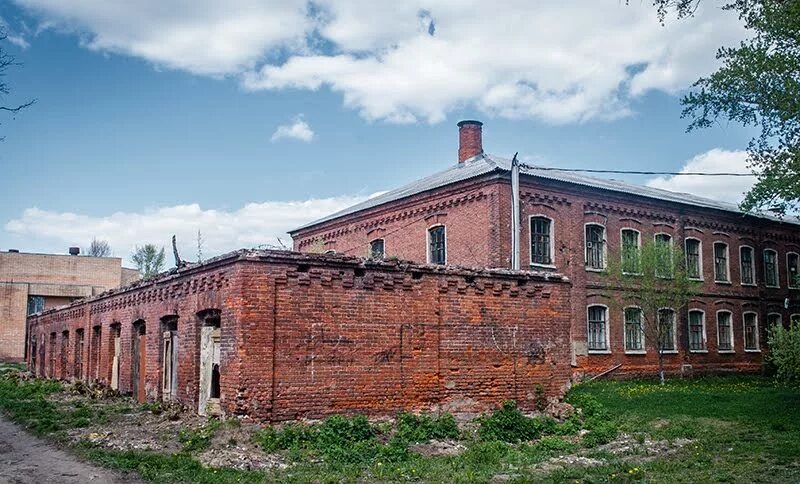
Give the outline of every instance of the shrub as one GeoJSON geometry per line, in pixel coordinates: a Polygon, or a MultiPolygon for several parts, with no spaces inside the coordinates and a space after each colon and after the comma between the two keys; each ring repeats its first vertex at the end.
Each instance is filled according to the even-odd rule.
{"type": "Polygon", "coordinates": [[[596,421],[591,424],[589,433],[583,437],[583,445],[587,447],[593,447],[611,442],[615,439],[618,434],[618,428],[613,422],[606,420],[602,421],[596,421]]]}
{"type": "Polygon", "coordinates": [[[217,420],[210,420],[206,425],[196,430],[187,429],[179,431],[179,440],[183,445],[183,450],[188,452],[205,450],[208,447],[216,431],[219,427],[221,423],[217,420]]]}
{"type": "Polygon", "coordinates": [[[426,415],[417,415],[406,412],[401,412],[397,417],[397,431],[396,438],[407,443],[421,443],[426,442],[432,439],[453,439],[458,438],[460,433],[455,419],[450,413],[445,413],[438,416],[426,415]]]}
{"type": "Polygon", "coordinates": [[[779,324],[773,325],[768,332],[768,345],[770,350],[765,359],[774,367],[776,379],[785,383],[800,383],[800,323],[792,322],[788,330],[779,324]]]}
{"type": "Polygon", "coordinates": [[[479,417],[479,434],[482,440],[489,441],[501,441],[513,443],[535,439],[542,435],[554,433],[557,427],[557,422],[549,417],[527,417],[520,412],[515,401],[505,401],[501,408],[491,414],[479,417]]]}

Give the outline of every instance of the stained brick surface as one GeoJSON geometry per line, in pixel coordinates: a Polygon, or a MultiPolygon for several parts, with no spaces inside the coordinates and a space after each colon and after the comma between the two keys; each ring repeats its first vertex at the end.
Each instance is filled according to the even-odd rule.
{"type": "MultiPolygon", "coordinates": [[[[451,410],[483,410],[512,397],[528,408],[534,405],[534,388],[541,383],[551,399],[562,395],[570,379],[569,284],[563,276],[501,271],[471,271],[394,262],[364,262],[351,258],[303,255],[289,252],[240,251],[153,281],[103,295],[28,319],[30,334],[35,335],[38,348],[29,355],[29,364],[44,376],[59,378],[74,375],[74,351],[62,343],[65,332],[73,339],[76,329],[84,329],[83,368],[90,368],[99,353],[99,380],[108,384],[113,346],[112,324],[120,324],[122,339],[120,390],[132,392],[131,351],[134,321],[146,324],[147,400],[161,399],[161,320],[178,317],[178,400],[195,409],[198,397],[200,316],[209,310],[221,310],[221,406],[226,413],[247,414],[262,420],[283,420],[345,412],[391,414],[400,409],[445,408],[451,410]],[[96,326],[101,327],[100,349],[91,337],[96,326]],[[54,367],[40,365],[54,357],[58,353],[54,367]],[[59,340],[57,345],[49,344],[52,333],[59,340]]],[[[94,379],[97,371],[83,371],[85,378],[94,379]]]]}

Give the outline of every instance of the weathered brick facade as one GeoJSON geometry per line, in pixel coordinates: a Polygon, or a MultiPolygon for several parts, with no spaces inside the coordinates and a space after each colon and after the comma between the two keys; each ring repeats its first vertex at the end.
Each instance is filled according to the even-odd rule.
{"type": "MultiPolygon", "coordinates": [[[[685,203],[678,197],[661,197],[651,191],[593,182],[591,178],[564,181],[546,172],[533,174],[522,172],[520,183],[521,260],[523,269],[552,270],[568,276],[573,284],[570,301],[572,358],[575,374],[597,373],[622,363],[616,374],[652,373],[657,365],[657,352],[652,348],[640,352],[625,351],[623,310],[609,303],[619,295],[608,288],[602,274],[587,267],[585,225],[596,224],[604,229],[604,250],[607,257],[620,252],[621,229],[635,229],[643,240],[653,240],[654,234],[668,234],[676,245],[690,238],[701,241],[702,287],[687,307],[676,313],[676,351],[666,356],[667,371],[759,371],[766,340],[767,318],[779,315],[783,323],[800,316],[800,291],[790,287],[789,255],[800,253],[800,225],[738,213],[734,209],[721,209],[687,195],[685,203]],[[544,216],[551,221],[551,263],[531,264],[530,217],[544,216]],[[607,321],[608,349],[590,353],[587,347],[587,306],[608,305],[607,321]],[[701,310],[705,316],[705,346],[697,351],[689,350],[688,310],[701,310]],[[718,349],[717,311],[730,311],[734,343],[731,351],[718,349]],[[714,282],[714,242],[724,242],[728,247],[729,282],[714,282]],[[751,311],[757,314],[758,348],[744,350],[744,313],[751,311]],[[740,247],[752,247],[755,284],[743,284],[740,269],[740,247]],[[778,287],[766,287],[764,250],[777,251],[778,287]]],[[[385,256],[424,262],[428,259],[427,230],[438,223],[446,227],[447,264],[475,267],[511,268],[512,191],[509,165],[503,166],[494,157],[482,155],[479,125],[471,125],[467,133],[460,124],[461,142],[458,165],[431,177],[440,183],[422,181],[386,194],[386,202],[378,200],[292,231],[296,251],[334,250],[340,253],[367,256],[371,240],[384,239],[385,256]],[[464,158],[465,151],[476,158],[464,158]]]]}
{"type": "Polygon", "coordinates": [[[239,251],[161,277],[97,296],[29,318],[29,366],[40,376],[111,383],[117,373],[119,389],[145,400],[174,399],[198,410],[210,387],[201,385],[207,340],[219,329],[219,401],[208,400],[226,414],[246,414],[262,420],[275,421],[345,412],[390,414],[400,409],[443,408],[456,411],[484,410],[510,398],[529,408],[535,404],[537,385],[542,385],[548,398],[560,397],[570,380],[569,281],[556,274],[516,273],[504,270],[469,270],[391,262],[373,262],[352,258],[269,251],[239,251]],[[114,368],[115,336],[120,347],[118,368],[114,368]],[[167,344],[174,344],[178,356],[167,357],[167,344]]]}

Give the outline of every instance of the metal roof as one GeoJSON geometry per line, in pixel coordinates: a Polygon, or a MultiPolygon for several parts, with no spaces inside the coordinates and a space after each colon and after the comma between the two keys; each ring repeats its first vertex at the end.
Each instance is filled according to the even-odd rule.
{"type": "MultiPolygon", "coordinates": [[[[511,160],[493,155],[482,154],[439,172],[412,182],[404,186],[387,192],[295,229],[289,233],[294,233],[332,220],[424,192],[483,175],[496,171],[507,172],[511,170],[511,160]]],[[[566,172],[549,169],[545,170],[535,168],[521,168],[520,173],[535,177],[639,196],[686,205],[725,211],[742,215],[746,214],[735,204],[709,199],[686,193],[675,192],[609,179],[593,177],[574,172],[566,172]]],[[[799,223],[763,214],[754,213],[749,215],[768,220],[797,224],[799,223]]]]}

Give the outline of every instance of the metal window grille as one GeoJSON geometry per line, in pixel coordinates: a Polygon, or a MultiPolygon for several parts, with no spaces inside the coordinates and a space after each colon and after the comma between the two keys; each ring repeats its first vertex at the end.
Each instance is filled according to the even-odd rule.
{"type": "Polygon", "coordinates": [[[776,252],[770,250],[764,251],[765,275],[765,282],[767,286],[778,286],[777,273],[777,257],[776,252]]]}
{"type": "Polygon", "coordinates": [[[658,310],[658,323],[660,326],[660,338],[659,345],[662,350],[670,351],[675,350],[675,322],[674,311],[667,309],[658,310]]]}
{"type": "Polygon", "coordinates": [[[715,267],[715,281],[724,282],[728,282],[729,280],[728,276],[727,255],[727,245],[722,243],[714,243],[715,267]]]}
{"type": "Polygon", "coordinates": [[[627,308],[625,311],[625,349],[631,351],[640,351],[644,349],[644,334],[643,330],[641,309],[637,308],[627,308]]]}
{"type": "Polygon", "coordinates": [[[743,247],[740,252],[741,256],[741,282],[744,284],[753,284],[755,279],[754,277],[753,264],[753,250],[749,247],[743,247]]]}
{"type": "Polygon", "coordinates": [[[639,233],[633,230],[622,230],[622,272],[635,274],[639,272],[639,233]]]}
{"type": "Polygon", "coordinates": [[[596,225],[586,225],[586,266],[593,269],[604,269],[605,267],[604,255],[605,249],[605,241],[604,239],[605,231],[604,227],[596,225]]]}
{"type": "Polygon", "coordinates": [[[729,351],[733,349],[732,342],[732,335],[731,314],[726,312],[718,313],[717,319],[718,329],[718,349],[724,351],[729,351]]]}
{"type": "Polygon", "coordinates": [[[748,313],[744,315],[744,329],[745,349],[750,350],[754,350],[758,349],[757,322],[757,317],[755,313],[748,313]]]}
{"type": "Polygon", "coordinates": [[[703,318],[703,313],[699,311],[689,311],[689,349],[697,351],[706,349],[705,340],[703,318]]]}
{"type": "Polygon", "coordinates": [[[429,239],[430,261],[433,264],[438,264],[442,265],[446,263],[445,227],[441,226],[430,228],[429,233],[429,239]]]}
{"type": "Polygon", "coordinates": [[[385,255],[385,245],[383,239],[378,239],[370,242],[370,258],[375,259],[383,259],[385,255]]]}
{"type": "Polygon", "coordinates": [[[686,241],[686,260],[688,277],[693,278],[701,278],[701,269],[700,242],[697,240],[690,239],[686,241]]]}
{"type": "Polygon", "coordinates": [[[588,310],[588,348],[591,350],[607,350],[606,337],[606,308],[599,306],[591,306],[588,310]]]}
{"type": "Polygon", "coordinates": [[[552,260],[550,248],[551,240],[551,220],[541,217],[536,217],[530,219],[531,245],[531,263],[552,265],[552,260]]]}
{"type": "Polygon", "coordinates": [[[657,260],[657,264],[655,270],[656,277],[662,277],[667,278],[673,276],[672,263],[672,253],[671,249],[672,245],[672,239],[670,235],[666,234],[657,234],[655,237],[655,243],[657,260]]]}

